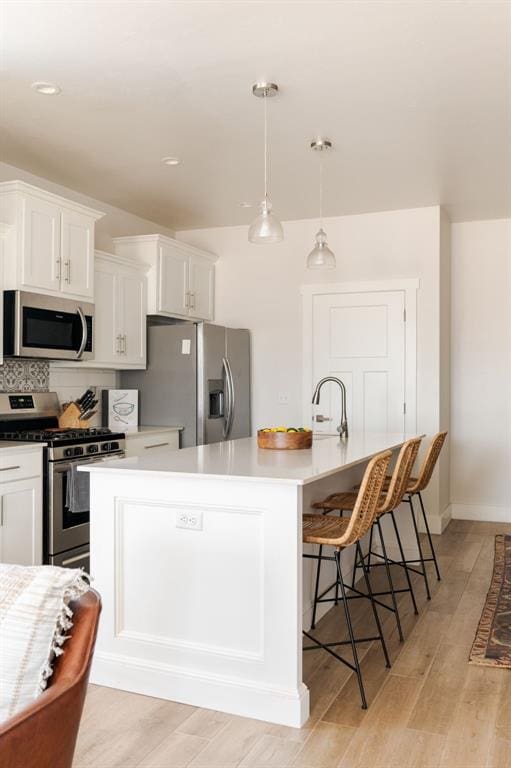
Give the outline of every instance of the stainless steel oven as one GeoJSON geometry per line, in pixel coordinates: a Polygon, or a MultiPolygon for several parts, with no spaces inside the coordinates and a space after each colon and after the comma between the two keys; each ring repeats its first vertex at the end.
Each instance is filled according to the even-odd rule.
{"type": "Polygon", "coordinates": [[[93,329],[94,305],[73,300],[21,291],[4,291],[3,354],[9,357],[39,357],[49,359],[86,360],[93,357],[93,329]]]}
{"type": "MultiPolygon", "coordinates": [[[[67,505],[67,493],[68,473],[73,465],[94,463],[106,459],[114,459],[123,457],[122,441],[119,442],[119,450],[107,450],[106,456],[103,450],[103,446],[110,446],[111,442],[98,443],[98,458],[91,458],[84,456],[72,460],[65,458],[50,459],[47,466],[47,508],[48,512],[47,521],[47,546],[48,558],[52,564],[58,564],[57,559],[67,558],[82,554],[77,550],[89,544],[89,510],[76,513],[69,509],[67,505]]],[[[64,449],[60,448],[52,451],[58,458],[64,449]]]]}

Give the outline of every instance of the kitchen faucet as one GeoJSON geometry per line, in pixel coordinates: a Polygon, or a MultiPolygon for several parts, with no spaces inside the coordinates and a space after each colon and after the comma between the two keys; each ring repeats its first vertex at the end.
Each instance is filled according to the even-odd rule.
{"type": "Polygon", "coordinates": [[[337,428],[337,430],[340,434],[340,438],[348,438],[348,426],[346,410],[346,389],[344,384],[339,378],[328,376],[321,379],[317,384],[315,388],[312,400],[313,404],[318,405],[320,401],[320,393],[323,385],[328,382],[335,382],[341,389],[341,423],[337,428]]]}

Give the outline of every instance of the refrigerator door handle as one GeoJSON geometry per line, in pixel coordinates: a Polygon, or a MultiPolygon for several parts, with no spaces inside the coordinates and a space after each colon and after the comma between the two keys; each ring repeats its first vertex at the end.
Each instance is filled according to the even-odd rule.
{"type": "Polygon", "coordinates": [[[228,407],[227,414],[225,418],[225,422],[223,432],[224,439],[228,439],[233,426],[235,403],[235,397],[234,384],[231,367],[228,358],[224,357],[222,362],[225,373],[225,377],[227,393],[228,407]]]}

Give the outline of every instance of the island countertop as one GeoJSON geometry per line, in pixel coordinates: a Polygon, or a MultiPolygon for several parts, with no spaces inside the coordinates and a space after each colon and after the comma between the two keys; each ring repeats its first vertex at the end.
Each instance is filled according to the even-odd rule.
{"type": "Polygon", "coordinates": [[[304,485],[367,461],[376,454],[387,449],[396,449],[413,436],[394,432],[390,433],[354,432],[346,439],[340,440],[338,436],[315,435],[311,449],[291,451],[262,449],[258,448],[256,437],[246,438],[148,455],[95,463],[81,467],[80,471],[99,473],[125,472],[134,474],[147,473],[162,476],[222,478],[228,480],[251,480],[304,485]]]}

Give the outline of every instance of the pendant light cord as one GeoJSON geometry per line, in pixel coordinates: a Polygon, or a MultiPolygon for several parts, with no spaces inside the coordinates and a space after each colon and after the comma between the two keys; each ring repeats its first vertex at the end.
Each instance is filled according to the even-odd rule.
{"type": "Polygon", "coordinates": [[[265,93],[264,100],[264,199],[266,203],[268,196],[268,185],[267,181],[268,173],[268,130],[267,107],[267,103],[268,97],[265,93]]]}
{"type": "Polygon", "coordinates": [[[322,230],[323,226],[323,153],[324,152],[320,151],[319,166],[319,205],[320,227],[322,230]]]}

